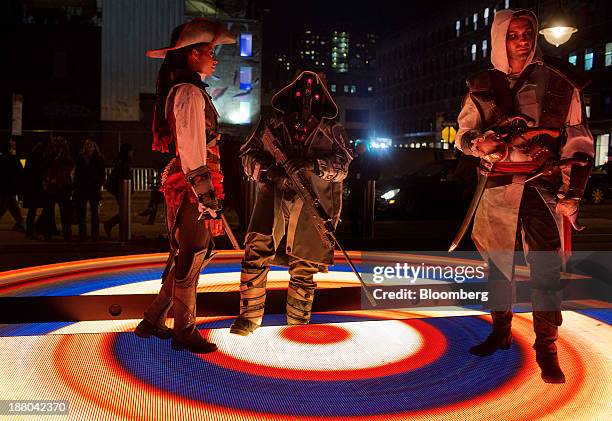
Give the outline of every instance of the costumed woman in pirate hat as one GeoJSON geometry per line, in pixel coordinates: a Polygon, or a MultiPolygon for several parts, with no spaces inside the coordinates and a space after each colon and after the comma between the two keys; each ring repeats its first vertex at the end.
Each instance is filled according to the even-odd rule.
{"type": "Polygon", "coordinates": [[[176,142],[176,158],[171,161],[164,171],[160,190],[164,193],[166,205],[166,219],[170,244],[170,253],[162,278],[162,286],[158,295],[144,313],[144,318],[134,332],[144,338],[155,336],[163,339],[172,338],[172,347],[177,350],[185,349],[195,353],[205,353],[214,351],[218,348],[201,336],[196,326],[196,290],[201,269],[211,260],[214,248],[213,237],[223,234],[222,222],[217,217],[221,209],[219,200],[223,198],[218,142],[218,115],[202,79],[213,74],[218,61],[215,55],[215,46],[236,43],[234,36],[218,22],[199,18],[174,28],[170,47],[147,51],[147,57],[164,59],[158,75],[157,94],[153,124],[154,141],[153,150],[168,152],[169,143],[176,142]],[[174,330],[167,328],[165,322],[168,311],[172,306],[174,313],[174,330]]]}

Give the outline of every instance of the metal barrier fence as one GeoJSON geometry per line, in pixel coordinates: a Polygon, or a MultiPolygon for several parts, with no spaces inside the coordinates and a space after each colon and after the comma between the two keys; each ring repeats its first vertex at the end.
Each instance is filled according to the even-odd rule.
{"type": "MultiPolygon", "coordinates": [[[[134,187],[134,191],[147,191],[151,190],[151,185],[155,183],[156,181],[159,182],[158,178],[158,171],[152,168],[132,168],[132,186],[134,187]]],[[[105,168],[106,176],[108,178],[113,168],[105,168]]]]}

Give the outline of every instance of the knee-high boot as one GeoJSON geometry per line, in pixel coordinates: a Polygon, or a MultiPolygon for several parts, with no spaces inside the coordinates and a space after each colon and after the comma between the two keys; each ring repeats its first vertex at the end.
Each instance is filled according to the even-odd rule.
{"type": "Polygon", "coordinates": [[[172,304],[172,292],[175,274],[175,253],[171,252],[166,264],[164,272],[162,275],[162,286],[158,294],[153,301],[147,308],[144,313],[144,317],[135,330],[136,335],[143,338],[147,338],[151,336],[155,336],[161,339],[169,339],[172,335],[171,330],[167,328],[165,324],[168,312],[172,304]]]}
{"type": "Polygon", "coordinates": [[[230,333],[246,336],[258,328],[261,324],[265,308],[267,275],[269,271],[269,267],[257,268],[251,268],[243,265],[241,272],[240,289],[240,315],[234,322],[230,328],[230,333]]]}
{"type": "Polygon", "coordinates": [[[559,365],[557,352],[557,348],[555,342],[558,336],[558,327],[562,322],[562,316],[560,311],[534,311],[533,316],[534,330],[536,334],[536,340],[534,346],[536,353],[536,360],[541,370],[542,379],[547,383],[565,383],[565,376],[559,365]]]}
{"type": "Polygon", "coordinates": [[[205,249],[194,254],[191,267],[185,278],[179,279],[175,279],[173,291],[174,321],[172,348],[176,350],[180,350],[185,349],[194,353],[206,353],[214,351],[217,349],[216,345],[209,342],[201,336],[196,325],[196,310],[197,288],[198,281],[201,269],[213,256],[210,249],[205,249]]]}
{"type": "Polygon", "coordinates": [[[511,323],[513,315],[511,310],[506,310],[504,311],[491,311],[492,320],[493,322],[492,331],[488,336],[484,342],[472,347],[469,351],[471,354],[483,357],[491,355],[499,349],[506,350],[510,348],[512,342],[511,323]]]}

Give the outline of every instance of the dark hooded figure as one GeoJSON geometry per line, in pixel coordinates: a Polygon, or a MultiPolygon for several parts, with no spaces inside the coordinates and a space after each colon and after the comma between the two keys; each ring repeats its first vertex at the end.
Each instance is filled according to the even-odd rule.
{"type": "MultiPolygon", "coordinates": [[[[558,362],[556,341],[562,320],[560,272],[565,258],[570,250],[571,226],[578,228],[576,217],[591,167],[577,165],[554,167],[561,159],[571,158],[589,162],[594,155],[593,140],[582,111],[581,89],[585,84],[573,66],[559,60],[536,57],[538,24],[535,14],[527,10],[508,10],[496,12],[491,31],[492,43],[491,61],[495,68],[481,72],[467,80],[469,90],[458,118],[459,127],[456,146],[467,154],[479,157],[484,173],[484,189],[475,215],[472,239],[490,266],[489,285],[498,284],[504,290],[513,279],[516,237],[520,232],[526,259],[530,269],[536,357],[545,383],[561,383],[566,380],[558,362]],[[503,142],[494,128],[511,118],[521,118],[536,130],[551,129],[560,135],[544,134],[528,141],[525,131],[503,142]],[[549,165],[555,169],[551,174],[528,180],[549,165]]],[[[471,348],[470,353],[480,356],[490,355],[500,349],[507,349],[511,343],[511,299],[494,300],[492,307],[493,331],[484,342],[471,348]]]]}
{"type": "Polygon", "coordinates": [[[293,189],[286,175],[300,171],[309,183],[325,211],[337,223],[341,208],[342,182],[346,177],[352,156],[348,148],[346,135],[341,125],[334,123],[338,110],[320,75],[305,70],[272,98],[273,115],[261,121],[242,147],[242,160],[247,176],[258,182],[258,193],[245,240],[245,254],[242,263],[240,291],[240,315],[229,330],[233,333],[246,336],[260,326],[264,312],[267,274],[271,263],[288,266],[290,276],[286,307],[288,324],[305,324],[309,323],[316,284],[313,275],[324,270],[333,263],[334,250],[324,245],[300,197],[293,189]],[[278,166],[262,141],[264,135],[273,136],[283,148],[289,160],[283,167],[278,166]]]}

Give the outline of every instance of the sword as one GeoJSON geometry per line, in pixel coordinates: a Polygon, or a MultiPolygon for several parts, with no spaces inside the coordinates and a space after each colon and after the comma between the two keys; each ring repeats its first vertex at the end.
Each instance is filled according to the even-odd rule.
{"type": "Polygon", "coordinates": [[[234,249],[236,250],[240,250],[240,247],[238,242],[230,227],[228,222],[224,214],[221,214],[221,218],[223,225],[224,230],[234,249]]]}
{"type": "MultiPolygon", "coordinates": [[[[209,210],[208,212],[212,215],[212,219],[216,219],[219,215],[222,222],[224,230],[234,249],[237,250],[241,250],[238,242],[230,227],[228,222],[223,213],[218,213],[215,211],[209,210]]],[[[198,218],[198,221],[203,220],[205,217],[206,212],[201,212],[198,218]]]]}
{"type": "MultiPolygon", "coordinates": [[[[543,176],[551,175],[555,167],[573,166],[571,165],[586,166],[591,162],[587,159],[577,158],[566,158],[549,165],[543,170],[525,180],[525,184],[526,183],[533,180],[543,176]]],[[[569,216],[563,216],[571,225],[576,231],[583,231],[585,227],[577,220],[578,212],[574,214],[569,216]]]]}
{"type": "MultiPolygon", "coordinates": [[[[481,167],[480,176],[473,198],[464,219],[455,237],[450,246],[448,251],[452,252],[456,249],[463,238],[474,216],[475,212],[485,190],[490,173],[491,168],[481,167]]],[[[576,165],[583,166],[587,165],[590,161],[579,158],[567,158],[554,163],[538,173],[526,179],[525,183],[546,175],[550,175],[553,171],[555,167],[561,167],[571,165],[576,165]]],[[[581,225],[575,219],[569,219],[575,229],[579,231],[582,229],[581,225]]]]}
{"type": "Polygon", "coordinates": [[[490,173],[490,168],[486,168],[481,165],[479,172],[479,180],[466,214],[458,231],[450,246],[448,251],[452,252],[457,248],[464,236],[473,218],[479,203],[486,188],[490,173]]]}

